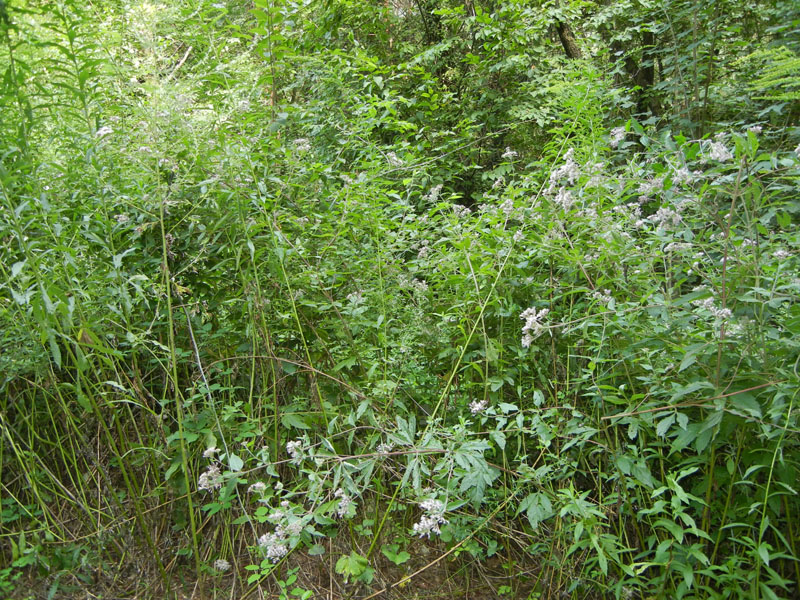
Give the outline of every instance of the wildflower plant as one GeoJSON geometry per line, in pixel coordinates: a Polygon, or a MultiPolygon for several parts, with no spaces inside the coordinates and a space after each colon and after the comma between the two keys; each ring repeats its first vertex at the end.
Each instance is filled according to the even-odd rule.
{"type": "MultiPolygon", "coordinates": [[[[434,570],[453,559],[460,574],[502,563],[504,571],[469,581],[504,581],[509,596],[789,598],[797,594],[797,376],[800,297],[797,191],[800,147],[779,104],[740,123],[741,106],[712,134],[711,118],[726,105],[713,73],[733,49],[728,34],[696,44],[698,56],[722,43],[726,49],[692,70],[674,62],[666,33],[641,50],[644,62],[676,76],[627,95],[613,83],[625,74],[549,57],[552,23],[566,23],[575,7],[534,11],[520,3],[500,3],[494,15],[441,4],[424,19],[397,4],[318,6],[256,1],[254,6],[133,3],[125,16],[106,6],[100,35],[88,35],[89,13],[77,2],[41,3],[22,14],[0,5],[4,74],[0,180],[2,265],[0,381],[2,412],[3,526],[13,532],[13,569],[39,576],[69,555],[80,565],[120,564],[131,555],[151,564],[166,597],[176,574],[214,575],[215,594],[309,596],[297,580],[319,574],[365,586],[367,595],[411,585],[423,556],[434,570]],[[629,119],[628,108],[667,96],[708,101],[664,118],[629,119]],[[691,79],[709,82],[704,93],[677,89],[691,79]],[[153,34],[186,20],[174,37],[153,34]],[[421,51],[416,38],[440,36],[421,51]]],[[[608,32],[617,12],[588,8],[586,27],[608,32]]],[[[96,581],[88,571],[70,581],[96,581]]]]}

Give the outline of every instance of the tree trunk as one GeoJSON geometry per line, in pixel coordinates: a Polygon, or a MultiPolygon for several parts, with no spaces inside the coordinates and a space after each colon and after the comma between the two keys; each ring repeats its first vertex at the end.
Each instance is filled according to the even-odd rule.
{"type": "Polygon", "coordinates": [[[556,21],[556,29],[560,40],[567,56],[571,59],[578,59],[582,58],[582,54],[577,44],[573,33],[569,25],[560,21],[556,21]]]}

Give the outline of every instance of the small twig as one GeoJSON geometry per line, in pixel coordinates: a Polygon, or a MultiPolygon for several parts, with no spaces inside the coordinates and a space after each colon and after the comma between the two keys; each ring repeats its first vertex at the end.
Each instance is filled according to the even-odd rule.
{"type": "Polygon", "coordinates": [[[642,414],[671,410],[676,408],[691,407],[707,407],[709,402],[720,399],[759,389],[773,385],[784,383],[783,380],[778,382],[769,382],[760,385],[713,397],[700,402],[693,401],[689,401],[658,407],[629,412],[603,416],[601,420],[615,419],[642,414]]]}
{"type": "Polygon", "coordinates": [[[166,77],[164,81],[166,82],[170,81],[185,62],[193,48],[194,47],[190,46],[189,47],[182,58],[178,63],[171,73],[166,77]]]}

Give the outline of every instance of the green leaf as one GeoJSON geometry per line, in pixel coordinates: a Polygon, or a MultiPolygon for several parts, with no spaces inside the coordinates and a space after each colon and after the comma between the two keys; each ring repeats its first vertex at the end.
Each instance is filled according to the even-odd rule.
{"type": "Polygon", "coordinates": [[[390,545],[384,545],[381,549],[382,553],[392,562],[396,565],[400,565],[406,562],[410,559],[410,554],[405,551],[399,551],[399,544],[392,544],[390,545]]]}
{"type": "Polygon", "coordinates": [[[350,577],[359,577],[364,573],[368,566],[368,562],[366,558],[355,552],[351,552],[350,555],[340,557],[335,566],[335,572],[344,576],[345,580],[349,580],[350,577]]]}
{"type": "Polygon", "coordinates": [[[770,555],[769,550],[770,546],[766,542],[762,542],[758,547],[757,551],[759,556],[766,565],[769,566],[770,559],[770,555]]]}
{"type": "Polygon", "coordinates": [[[308,430],[312,428],[307,424],[303,418],[296,413],[284,413],[281,417],[281,422],[284,427],[288,429],[294,428],[295,429],[308,430]]]}
{"type": "Polygon", "coordinates": [[[762,413],[760,405],[756,399],[751,393],[743,392],[734,395],[730,397],[730,402],[733,408],[737,409],[738,412],[741,412],[756,418],[761,418],[762,413]]]}
{"type": "Polygon", "coordinates": [[[234,454],[230,454],[228,458],[229,469],[233,472],[237,472],[241,471],[244,465],[244,461],[241,458],[234,454]]]}
{"type": "Polygon", "coordinates": [[[674,413],[673,413],[662,419],[659,422],[656,428],[656,435],[659,437],[664,437],[669,429],[675,421],[676,417],[674,413]]]}

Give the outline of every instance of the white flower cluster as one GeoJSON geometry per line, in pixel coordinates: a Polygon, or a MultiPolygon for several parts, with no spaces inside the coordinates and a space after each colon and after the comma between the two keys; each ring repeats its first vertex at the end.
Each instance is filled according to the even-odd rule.
{"type": "Polygon", "coordinates": [[[708,147],[708,157],[719,162],[725,162],[732,159],[733,155],[730,151],[724,144],[722,140],[722,134],[718,134],[713,142],[709,142],[708,147]]]}
{"type": "Polygon", "coordinates": [[[611,130],[610,135],[609,144],[611,148],[618,148],[619,143],[623,141],[626,135],[625,127],[617,127],[611,130]]]}
{"type": "Polygon", "coordinates": [[[798,144],[798,145],[794,150],[795,155],[800,159],[800,144],[798,144]]]}
{"type": "Polygon", "coordinates": [[[557,182],[565,178],[570,185],[575,183],[580,175],[580,166],[574,161],[574,149],[570,148],[565,154],[564,157],[565,161],[563,165],[550,173],[550,191],[554,191],[556,182],[557,182]]]}
{"type": "Polygon", "coordinates": [[[213,458],[218,451],[219,453],[219,449],[213,446],[212,446],[208,448],[203,452],[203,458],[213,458]]]}
{"type": "Polygon", "coordinates": [[[508,219],[511,217],[514,211],[514,204],[511,199],[507,199],[501,204],[500,208],[508,219]]]}
{"type": "Polygon", "coordinates": [[[444,518],[445,507],[441,501],[433,499],[429,499],[420,503],[420,507],[427,512],[420,518],[420,521],[413,526],[413,531],[421,537],[425,537],[430,538],[431,533],[441,534],[440,526],[449,522],[444,518]]]}
{"type": "Polygon", "coordinates": [[[229,570],[231,566],[227,560],[223,559],[217,559],[213,565],[214,569],[219,570],[217,571],[225,572],[229,570]]]}
{"type": "Polygon", "coordinates": [[[265,552],[267,558],[274,562],[278,562],[281,558],[287,554],[289,550],[285,532],[281,526],[277,526],[275,532],[262,535],[258,540],[258,544],[265,552]]]}
{"type": "Polygon", "coordinates": [[[788,259],[791,255],[789,252],[783,249],[780,249],[775,251],[772,255],[772,257],[778,260],[783,260],[788,259]]]}
{"type": "Polygon", "coordinates": [[[604,289],[603,291],[595,290],[592,294],[592,298],[597,301],[604,304],[609,304],[613,298],[609,289],[604,289]]]}
{"type": "Polygon", "coordinates": [[[484,399],[480,401],[474,401],[470,403],[470,412],[474,415],[481,413],[488,407],[488,400],[484,399]]]}
{"type": "Polygon", "coordinates": [[[692,244],[684,242],[672,242],[665,246],[664,251],[668,253],[673,252],[680,252],[687,251],[692,249],[692,244]]]}
{"type": "Polygon", "coordinates": [[[311,145],[309,140],[305,138],[298,138],[293,141],[296,150],[300,153],[305,153],[311,151],[311,145]]]}
{"type": "Polygon", "coordinates": [[[692,304],[697,307],[705,310],[712,314],[716,319],[726,320],[732,318],[732,311],[727,308],[720,308],[716,306],[714,297],[710,297],[703,300],[695,300],[692,304]]]}
{"type": "Polygon", "coordinates": [[[251,484],[248,489],[248,493],[255,493],[260,494],[265,491],[267,486],[264,482],[261,481],[251,484]]]}
{"type": "Polygon", "coordinates": [[[658,177],[641,182],[637,191],[641,195],[645,196],[649,196],[662,190],[663,189],[664,179],[663,177],[658,177]]]}
{"type": "Polygon", "coordinates": [[[517,152],[512,150],[510,147],[506,147],[505,151],[502,155],[503,160],[509,160],[514,158],[519,155],[518,154],[517,152]]]}
{"type": "Polygon", "coordinates": [[[545,308],[537,312],[535,308],[531,307],[521,313],[520,318],[526,321],[522,329],[523,336],[522,339],[522,347],[529,348],[533,340],[541,335],[548,327],[542,324],[542,320],[549,313],[549,309],[545,308]]]}
{"type": "Polygon", "coordinates": [[[668,230],[674,228],[680,223],[682,219],[679,213],[674,209],[667,207],[662,207],[648,219],[659,229],[668,230]]]}
{"type": "Polygon", "coordinates": [[[289,455],[293,461],[298,461],[302,460],[303,448],[303,441],[300,439],[295,439],[297,440],[287,442],[286,446],[286,450],[289,455]]]}
{"type": "Polygon", "coordinates": [[[95,137],[98,138],[102,138],[113,133],[113,129],[109,126],[103,126],[95,132],[95,137]]]}
{"type": "Polygon", "coordinates": [[[424,200],[430,203],[434,203],[438,198],[443,187],[442,183],[432,187],[428,194],[423,197],[424,200]]]}
{"type": "Polygon", "coordinates": [[[397,155],[394,151],[392,151],[388,153],[387,152],[386,156],[390,166],[397,168],[402,167],[404,163],[397,155]]]}
{"type": "Polygon", "coordinates": [[[353,304],[357,305],[363,302],[363,295],[361,291],[354,291],[347,295],[346,299],[353,304]]]}
{"type": "Polygon", "coordinates": [[[702,173],[696,172],[692,172],[685,166],[681,166],[680,168],[675,168],[672,174],[672,179],[673,183],[678,184],[689,182],[702,173]]]}
{"type": "Polygon", "coordinates": [[[452,208],[455,216],[460,219],[468,217],[471,213],[471,211],[468,207],[458,204],[454,204],[452,208]]]}
{"type": "Polygon", "coordinates": [[[747,131],[753,133],[754,135],[758,135],[762,133],[763,129],[762,126],[758,125],[753,125],[747,129],[747,131]]]}
{"type": "Polygon", "coordinates": [[[428,284],[424,280],[420,280],[415,277],[411,282],[411,287],[417,291],[423,293],[428,290],[428,284]]]}
{"type": "Polygon", "coordinates": [[[376,449],[379,454],[387,454],[391,453],[394,448],[394,444],[390,442],[383,442],[378,445],[376,449]]]}
{"type": "Polygon", "coordinates": [[[201,474],[198,480],[198,489],[201,490],[212,491],[221,487],[223,480],[219,467],[216,465],[211,465],[205,472],[201,474]]]}
{"type": "Polygon", "coordinates": [[[555,204],[557,205],[566,212],[569,211],[574,203],[574,200],[571,191],[567,190],[565,187],[561,187],[556,195],[554,199],[555,204]]]}
{"type": "Polygon", "coordinates": [[[340,498],[339,503],[337,507],[337,515],[340,519],[346,516],[349,508],[352,503],[352,499],[342,488],[338,488],[334,494],[335,497],[340,498]]]}

